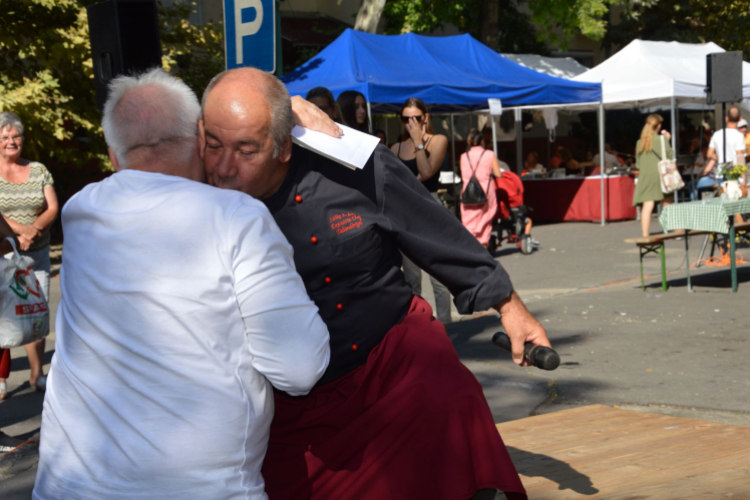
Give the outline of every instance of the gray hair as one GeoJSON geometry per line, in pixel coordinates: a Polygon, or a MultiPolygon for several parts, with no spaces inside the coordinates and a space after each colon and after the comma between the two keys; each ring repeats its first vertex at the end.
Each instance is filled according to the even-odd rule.
{"type": "Polygon", "coordinates": [[[169,146],[173,155],[171,159],[178,162],[187,162],[194,149],[197,132],[197,122],[200,115],[200,106],[196,95],[184,82],[166,73],[161,69],[156,68],[142,74],[133,76],[120,76],[109,83],[109,95],[104,107],[102,123],[106,143],[113,151],[122,169],[127,167],[129,153],[140,148],[153,148],[169,146]]]}
{"type": "Polygon", "coordinates": [[[225,77],[236,71],[249,71],[260,80],[259,90],[264,94],[271,116],[270,132],[273,140],[274,148],[273,158],[278,156],[280,149],[284,142],[290,135],[294,124],[290,96],[284,84],[277,78],[263,71],[253,68],[237,68],[226,70],[218,74],[210,81],[203,94],[201,105],[201,114],[203,118],[208,95],[225,77]]]}
{"type": "Polygon", "coordinates": [[[12,112],[2,112],[0,115],[0,131],[8,127],[12,128],[16,128],[21,135],[24,131],[24,127],[20,118],[18,115],[12,112]]]}

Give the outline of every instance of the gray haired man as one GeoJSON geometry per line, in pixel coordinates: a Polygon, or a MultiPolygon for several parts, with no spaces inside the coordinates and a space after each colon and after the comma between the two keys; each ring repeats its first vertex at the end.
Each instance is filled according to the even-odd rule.
{"type": "Polygon", "coordinates": [[[266,450],[273,409],[273,388],[295,395],[306,394],[322,375],[329,361],[328,332],[294,268],[292,250],[263,204],[242,193],[222,191],[199,182],[205,177],[196,147],[196,125],[200,110],[197,98],[187,86],[158,69],[141,76],[117,78],[111,85],[102,123],[113,164],[118,172],[102,182],[88,186],[69,201],[61,212],[65,236],[65,262],[61,271],[62,298],[57,315],[57,342],[44,405],[40,460],[33,499],[267,499],[260,470],[266,450]]]}

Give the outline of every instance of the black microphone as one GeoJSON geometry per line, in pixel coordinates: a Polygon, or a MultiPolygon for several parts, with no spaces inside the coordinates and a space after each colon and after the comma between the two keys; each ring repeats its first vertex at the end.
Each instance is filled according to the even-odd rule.
{"type": "MultiPolygon", "coordinates": [[[[526,342],[524,348],[524,358],[538,368],[549,371],[554,370],[560,365],[560,358],[557,352],[547,347],[536,345],[530,342],[526,342]]],[[[493,336],[492,340],[494,344],[509,352],[512,352],[511,341],[507,334],[503,332],[496,332],[493,336]]]]}

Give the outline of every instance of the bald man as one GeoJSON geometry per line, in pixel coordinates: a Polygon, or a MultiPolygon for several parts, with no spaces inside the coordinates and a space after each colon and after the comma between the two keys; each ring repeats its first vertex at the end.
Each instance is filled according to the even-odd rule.
{"type": "Polygon", "coordinates": [[[295,264],[331,335],[331,360],[325,374],[307,397],[295,398],[275,392],[275,414],[263,473],[270,499],[434,499],[494,498],[495,490],[503,490],[509,499],[526,499],[526,494],[495,426],[481,387],[474,376],[461,363],[441,323],[434,318],[430,307],[421,297],[413,296],[401,270],[401,251],[449,287],[461,314],[497,307],[513,344],[515,362],[522,364],[523,341],[549,346],[544,328],[530,315],[514,291],[506,272],[447,210],[440,206],[407,168],[386,148],[379,145],[363,170],[351,170],[291,143],[289,126],[284,125],[290,99],[282,82],[262,72],[245,68],[222,73],[213,79],[203,95],[203,117],[199,124],[199,147],[211,185],[242,191],[263,201],[294,249],[295,264]]]}

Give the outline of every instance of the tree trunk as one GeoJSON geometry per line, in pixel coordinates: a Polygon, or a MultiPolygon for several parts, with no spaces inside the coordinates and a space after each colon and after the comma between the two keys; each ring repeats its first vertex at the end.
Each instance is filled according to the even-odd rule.
{"type": "Polygon", "coordinates": [[[497,51],[499,44],[499,0],[481,0],[481,10],[480,33],[479,40],[493,50],[497,51]]]}
{"type": "Polygon", "coordinates": [[[370,33],[376,33],[378,24],[382,15],[386,0],[363,0],[357,15],[354,29],[357,30],[370,33]]]}

